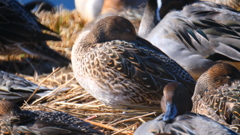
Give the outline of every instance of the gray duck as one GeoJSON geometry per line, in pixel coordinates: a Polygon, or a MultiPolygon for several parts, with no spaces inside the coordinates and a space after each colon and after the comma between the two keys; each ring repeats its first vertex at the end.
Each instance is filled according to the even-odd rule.
{"type": "Polygon", "coordinates": [[[239,31],[240,25],[240,12],[237,11],[227,6],[218,4],[211,2],[196,2],[197,0],[157,0],[149,0],[145,10],[138,33],[139,35],[147,40],[160,49],[172,59],[176,61],[180,65],[196,80],[200,75],[217,62],[224,62],[229,63],[239,68],[240,55],[239,51],[240,35],[239,31]]]}

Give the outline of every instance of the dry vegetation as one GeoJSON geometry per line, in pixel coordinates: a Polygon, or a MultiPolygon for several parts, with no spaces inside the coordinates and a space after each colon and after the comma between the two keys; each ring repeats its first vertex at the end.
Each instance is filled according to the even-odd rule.
{"type": "MultiPolygon", "coordinates": [[[[35,110],[52,111],[56,110],[68,113],[91,123],[98,126],[98,129],[106,134],[133,134],[137,127],[145,121],[151,119],[156,116],[154,112],[141,112],[134,110],[120,110],[111,108],[104,105],[94,98],[83,89],[74,78],[71,66],[62,68],[55,72],[51,74],[46,74],[40,75],[30,76],[19,74],[18,75],[23,77],[42,86],[46,86],[53,89],[52,93],[30,104],[26,104],[22,106],[23,109],[30,110],[35,110]]],[[[85,23],[78,14],[76,10],[70,11],[62,9],[57,12],[58,13],[52,14],[49,12],[42,12],[37,14],[41,23],[47,26],[51,29],[59,34],[62,38],[62,42],[55,42],[49,41],[48,44],[50,47],[56,50],[69,58],[71,57],[71,49],[74,42],[77,36],[83,27],[85,23]]],[[[8,60],[19,60],[25,57],[29,57],[26,55],[4,57],[1,59],[8,60]]]]}

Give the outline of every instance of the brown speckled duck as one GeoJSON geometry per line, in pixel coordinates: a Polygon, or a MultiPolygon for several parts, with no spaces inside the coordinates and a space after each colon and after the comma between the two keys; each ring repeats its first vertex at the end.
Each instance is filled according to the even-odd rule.
{"type": "Polygon", "coordinates": [[[70,60],[61,55],[57,52],[50,48],[45,42],[48,40],[61,41],[61,39],[55,33],[45,26],[38,22],[37,18],[30,12],[25,10],[23,6],[19,4],[16,0],[0,0],[0,55],[4,55],[19,54],[26,53],[31,55],[38,56],[50,60],[54,62],[60,66],[65,66],[69,64],[70,60]],[[45,29],[45,33],[41,32],[45,29]]]}
{"type": "Polygon", "coordinates": [[[79,36],[74,45],[72,51],[72,62],[74,75],[81,86],[93,96],[107,105],[118,108],[133,108],[140,109],[155,108],[158,110],[160,101],[159,97],[162,97],[164,86],[170,82],[174,81],[178,81],[184,84],[190,95],[192,95],[195,82],[189,74],[180,66],[176,62],[172,60],[160,50],[145,40],[137,36],[133,25],[125,18],[117,16],[110,16],[99,21],[90,31],[86,31],[79,36]]]}
{"type": "Polygon", "coordinates": [[[60,112],[54,112],[34,111],[30,111],[20,110],[20,108],[11,102],[7,101],[0,100],[0,130],[1,134],[8,135],[60,135],[58,134],[65,135],[100,135],[104,134],[100,132],[95,129],[94,130],[92,125],[77,118],[68,114],[60,112]]]}
{"type": "Polygon", "coordinates": [[[193,111],[207,116],[213,119],[222,123],[229,124],[238,124],[239,130],[238,132],[240,132],[240,88],[239,90],[240,82],[240,72],[234,67],[228,64],[221,63],[217,63],[219,64],[214,65],[203,74],[202,74],[198,80],[196,85],[194,94],[192,99],[193,99],[194,106],[193,111]]]}
{"type": "Polygon", "coordinates": [[[237,135],[237,133],[236,133],[225,126],[220,124],[205,116],[193,113],[190,113],[192,106],[191,96],[188,93],[185,87],[180,83],[176,82],[174,82],[167,84],[164,88],[164,94],[161,101],[161,106],[164,113],[153,120],[147,122],[143,124],[135,131],[134,135],[162,135],[166,134],[177,135],[208,135],[212,134],[231,135],[237,135]]]}

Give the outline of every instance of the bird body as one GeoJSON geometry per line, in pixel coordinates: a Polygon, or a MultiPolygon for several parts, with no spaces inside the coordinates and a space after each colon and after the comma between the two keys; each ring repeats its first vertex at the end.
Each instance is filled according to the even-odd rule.
{"type": "MultiPolygon", "coordinates": [[[[239,33],[240,19],[240,13],[237,11],[226,6],[217,4],[212,2],[198,2],[190,1],[190,5],[188,1],[187,6],[182,6],[182,10],[175,10],[168,12],[167,8],[164,2],[162,2],[161,7],[154,6],[151,4],[147,4],[147,6],[153,6],[147,10],[152,10],[152,12],[144,10],[148,14],[143,16],[142,23],[146,22],[145,25],[140,25],[140,29],[139,34],[160,49],[184,68],[196,80],[200,75],[217,62],[221,62],[226,61],[232,64],[237,67],[240,60],[239,45],[239,40],[240,38],[239,33]],[[160,14],[163,12],[168,14],[160,14]],[[159,21],[156,23],[156,18],[159,21]],[[153,18],[150,16],[156,16],[153,18]],[[155,22],[154,26],[152,22],[155,22]],[[145,31],[150,31],[146,33],[145,31]]],[[[152,2],[154,1],[149,0],[148,3],[152,2]]],[[[180,9],[180,7],[176,7],[176,9],[180,9]]],[[[155,1],[157,3],[162,1],[155,1]]],[[[173,0],[174,3],[176,0],[173,0]]],[[[181,1],[177,0],[177,2],[181,1]]]]}
{"type": "Polygon", "coordinates": [[[178,80],[184,84],[188,89],[190,94],[192,94],[192,88],[196,85],[194,81],[188,73],[180,67],[177,63],[170,59],[158,49],[145,40],[139,37],[137,37],[133,26],[129,21],[121,17],[111,16],[101,20],[89,31],[80,36],[75,42],[72,53],[72,59],[74,75],[82,87],[86,89],[89,93],[102,102],[110,106],[120,108],[140,108],[145,109],[149,107],[157,107],[160,101],[159,96],[161,97],[163,88],[167,83],[178,80]]]}
{"type": "Polygon", "coordinates": [[[194,94],[192,98],[194,104],[193,111],[207,116],[215,120],[225,124],[235,125],[235,124],[239,125],[240,123],[240,117],[239,112],[240,112],[239,108],[240,108],[239,104],[240,100],[239,91],[240,93],[239,86],[240,72],[234,67],[228,64],[222,63],[218,63],[210,68],[203,74],[200,77],[196,85],[194,94]]]}

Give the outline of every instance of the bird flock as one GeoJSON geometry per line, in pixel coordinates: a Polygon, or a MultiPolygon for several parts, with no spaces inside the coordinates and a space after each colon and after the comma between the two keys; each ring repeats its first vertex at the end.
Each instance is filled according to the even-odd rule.
{"type": "MultiPolygon", "coordinates": [[[[129,109],[161,112],[159,116],[139,126],[133,135],[180,135],[184,134],[199,135],[213,134],[230,135],[236,135],[240,133],[240,74],[238,65],[240,61],[240,12],[231,7],[239,8],[240,2],[232,0],[213,1],[183,0],[135,0],[131,2],[123,0],[109,0],[101,1],[87,0],[75,0],[76,7],[80,14],[91,13],[88,17],[89,22],[76,39],[72,49],[70,60],[48,46],[45,41],[61,41],[61,37],[55,32],[40,23],[35,15],[31,11],[31,2],[25,7],[15,0],[0,0],[0,55],[20,54],[24,53],[48,60],[60,66],[67,66],[71,63],[75,78],[82,87],[95,98],[107,106],[118,109],[129,109]],[[142,14],[142,19],[138,28],[131,23],[133,17],[125,12],[130,8],[142,14]],[[139,7],[141,3],[146,6],[139,7]]],[[[36,135],[62,134],[67,135],[99,135],[104,133],[96,129],[97,127],[66,113],[56,111],[52,112],[20,110],[19,106],[33,94],[31,100],[35,100],[50,92],[51,88],[41,87],[23,78],[4,71],[0,71],[0,133],[6,135],[36,135]]],[[[54,14],[54,10],[49,3],[44,5],[54,14]]]]}

